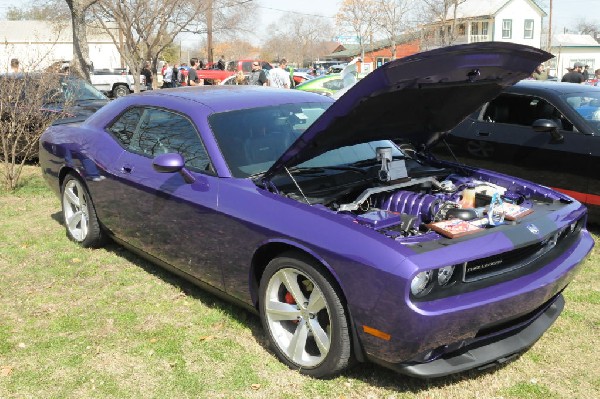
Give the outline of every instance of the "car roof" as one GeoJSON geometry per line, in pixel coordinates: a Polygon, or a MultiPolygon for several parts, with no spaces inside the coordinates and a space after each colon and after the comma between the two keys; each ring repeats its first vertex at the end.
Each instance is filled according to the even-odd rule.
{"type": "Polygon", "coordinates": [[[596,92],[600,91],[600,88],[594,86],[588,85],[563,82],[528,80],[523,80],[510,87],[505,91],[518,93],[534,91],[552,93],[557,95],[586,92],[596,92]]]}
{"type": "Polygon", "coordinates": [[[318,94],[294,90],[248,85],[209,85],[205,86],[186,87],[149,91],[139,94],[122,97],[119,101],[130,101],[135,104],[135,97],[142,96],[146,99],[153,97],[160,99],[157,101],[166,101],[170,98],[175,99],[184,99],[196,102],[209,108],[214,112],[223,112],[242,109],[276,105],[287,103],[320,102],[331,101],[318,94]]]}

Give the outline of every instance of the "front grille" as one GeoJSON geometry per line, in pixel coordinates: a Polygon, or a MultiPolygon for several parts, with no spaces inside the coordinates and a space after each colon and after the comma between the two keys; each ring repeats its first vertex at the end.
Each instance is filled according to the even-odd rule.
{"type": "Polygon", "coordinates": [[[510,251],[488,257],[465,262],[463,265],[463,282],[472,282],[509,272],[524,267],[533,262],[554,249],[567,237],[571,235],[575,235],[581,230],[582,220],[579,220],[573,228],[567,227],[537,243],[510,251]]]}
{"type": "Polygon", "coordinates": [[[463,281],[468,282],[474,281],[500,274],[522,267],[538,258],[546,252],[545,249],[548,243],[539,242],[529,246],[524,247],[511,251],[471,261],[465,262],[464,267],[463,281]]]}

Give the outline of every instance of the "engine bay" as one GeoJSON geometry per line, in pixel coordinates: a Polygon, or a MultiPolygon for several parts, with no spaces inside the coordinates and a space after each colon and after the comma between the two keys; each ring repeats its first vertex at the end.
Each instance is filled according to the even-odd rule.
{"type": "Polygon", "coordinates": [[[392,238],[417,237],[433,232],[452,239],[516,221],[535,211],[537,202],[553,202],[560,199],[547,192],[539,193],[525,185],[516,186],[513,181],[506,181],[469,170],[437,162],[432,164],[415,156],[393,159],[387,150],[378,148],[376,156],[370,166],[361,171],[338,166],[326,172],[323,168],[297,169],[301,173],[293,174],[288,171],[292,184],[277,185],[277,192],[291,198],[327,209],[349,218],[355,222],[378,231],[392,238]]]}

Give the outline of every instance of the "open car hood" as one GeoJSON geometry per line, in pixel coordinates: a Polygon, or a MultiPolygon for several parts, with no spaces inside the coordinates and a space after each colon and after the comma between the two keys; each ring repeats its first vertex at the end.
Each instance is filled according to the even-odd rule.
{"type": "Polygon", "coordinates": [[[302,134],[265,173],[264,178],[269,178],[284,168],[297,165],[335,148],[384,139],[409,142],[418,147],[429,144],[443,133],[451,129],[486,102],[497,96],[503,89],[529,76],[537,65],[553,57],[550,53],[532,47],[510,43],[487,42],[446,47],[420,53],[390,62],[372,72],[351,88],[302,134]]]}

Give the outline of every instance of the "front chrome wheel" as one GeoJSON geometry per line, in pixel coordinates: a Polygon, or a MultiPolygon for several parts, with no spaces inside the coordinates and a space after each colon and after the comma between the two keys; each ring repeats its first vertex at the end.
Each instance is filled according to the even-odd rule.
{"type": "Polygon", "coordinates": [[[269,328],[276,343],[291,361],[302,367],[314,367],[321,363],[329,353],[331,342],[331,322],[328,308],[322,292],[316,284],[307,276],[295,269],[285,268],[276,272],[269,281],[266,291],[265,313],[269,328]]]}
{"type": "Polygon", "coordinates": [[[260,313],[263,326],[278,357],[290,367],[313,377],[327,377],[335,374],[347,367],[351,359],[351,348],[348,321],[341,294],[334,281],[320,265],[301,255],[292,254],[288,257],[283,256],[273,259],[267,266],[260,281],[260,313]]]}

